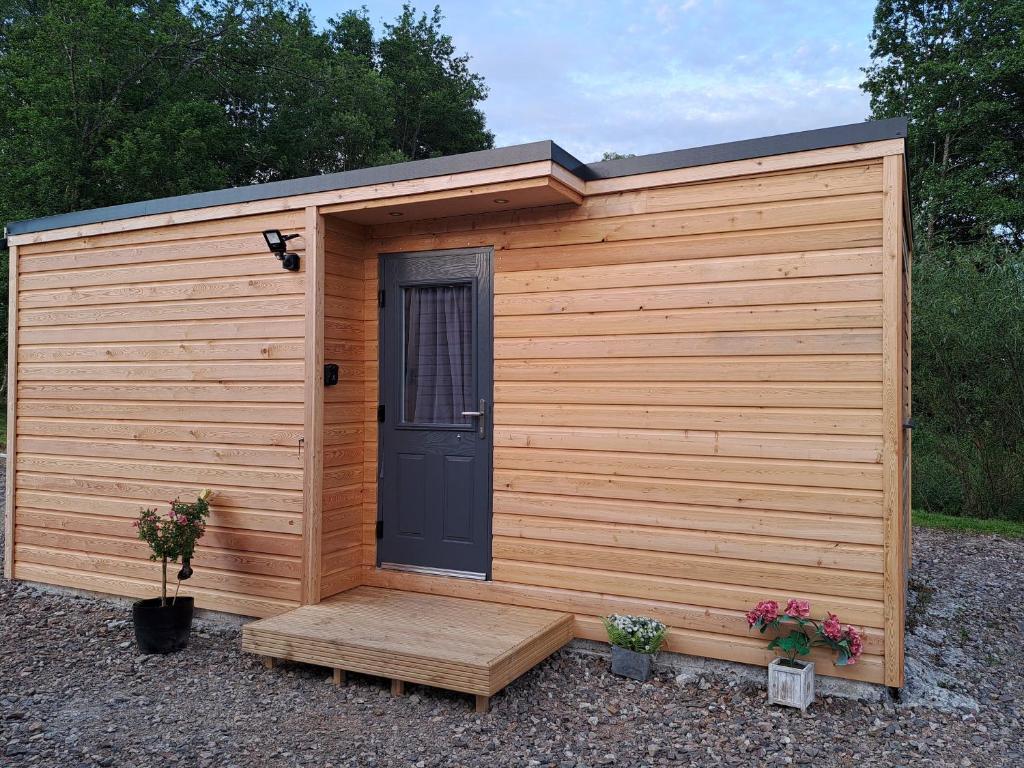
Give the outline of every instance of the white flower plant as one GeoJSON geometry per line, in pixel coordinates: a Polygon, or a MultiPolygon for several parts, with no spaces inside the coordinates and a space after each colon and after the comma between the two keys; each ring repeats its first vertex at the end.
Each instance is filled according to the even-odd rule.
{"type": "Polygon", "coordinates": [[[603,619],[607,631],[610,643],[621,648],[643,654],[656,654],[664,644],[667,631],[665,624],[653,618],[638,616],[613,614],[603,619]]]}

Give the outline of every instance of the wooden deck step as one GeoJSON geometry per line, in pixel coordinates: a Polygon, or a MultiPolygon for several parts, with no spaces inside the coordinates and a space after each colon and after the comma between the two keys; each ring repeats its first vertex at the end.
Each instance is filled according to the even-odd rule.
{"type": "Polygon", "coordinates": [[[247,624],[243,629],[242,649],[263,656],[265,660],[284,659],[328,667],[337,671],[335,681],[340,684],[346,671],[391,678],[393,692],[400,696],[406,683],[423,684],[476,695],[478,711],[486,708],[490,697],[568,642],[574,633],[571,614],[465,599],[361,586],[320,603],[247,624]]]}

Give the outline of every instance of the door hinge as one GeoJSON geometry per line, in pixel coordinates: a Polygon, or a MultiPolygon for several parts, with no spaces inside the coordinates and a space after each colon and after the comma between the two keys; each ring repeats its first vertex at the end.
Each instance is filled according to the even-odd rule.
{"type": "Polygon", "coordinates": [[[386,298],[385,297],[385,290],[382,289],[378,291],[378,306],[382,308],[385,307],[386,298]]]}
{"type": "Polygon", "coordinates": [[[377,406],[377,418],[378,422],[383,423],[385,420],[385,405],[382,403],[377,406]]]}
{"type": "Polygon", "coordinates": [[[383,520],[379,518],[376,522],[376,537],[378,540],[383,538],[383,520]]]}

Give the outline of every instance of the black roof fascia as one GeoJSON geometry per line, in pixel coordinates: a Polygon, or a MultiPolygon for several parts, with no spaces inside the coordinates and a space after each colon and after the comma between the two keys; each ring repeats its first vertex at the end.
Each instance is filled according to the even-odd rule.
{"type": "Polygon", "coordinates": [[[587,180],[603,179],[728,162],[877,141],[907,137],[907,119],[903,117],[877,121],[872,121],[693,148],[598,162],[587,165],[587,180]]]}
{"type": "Polygon", "coordinates": [[[302,178],[158,199],[62,214],[10,223],[5,229],[8,236],[164,213],[329,191],[509,166],[538,161],[553,161],[582,180],[598,180],[854,144],[907,137],[906,118],[893,118],[654,154],[584,164],[552,141],[543,141],[501,148],[302,178]]]}

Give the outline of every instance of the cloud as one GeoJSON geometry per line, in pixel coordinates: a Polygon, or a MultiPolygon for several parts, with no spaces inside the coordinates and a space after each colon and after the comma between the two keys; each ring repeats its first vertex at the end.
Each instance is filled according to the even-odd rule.
{"type": "MultiPolygon", "coordinates": [[[[483,106],[499,146],[551,138],[584,161],[598,159],[604,151],[647,153],[859,121],[868,116],[868,98],[860,92],[861,68],[868,63],[867,37],[871,26],[872,6],[861,0],[845,0],[811,7],[796,0],[753,2],[738,0],[618,0],[597,3],[578,0],[521,0],[517,3],[441,0],[448,30],[460,51],[471,54],[473,68],[485,76],[492,93],[483,106]]],[[[392,18],[401,5],[390,1],[370,4],[372,18],[392,18]]]]}

